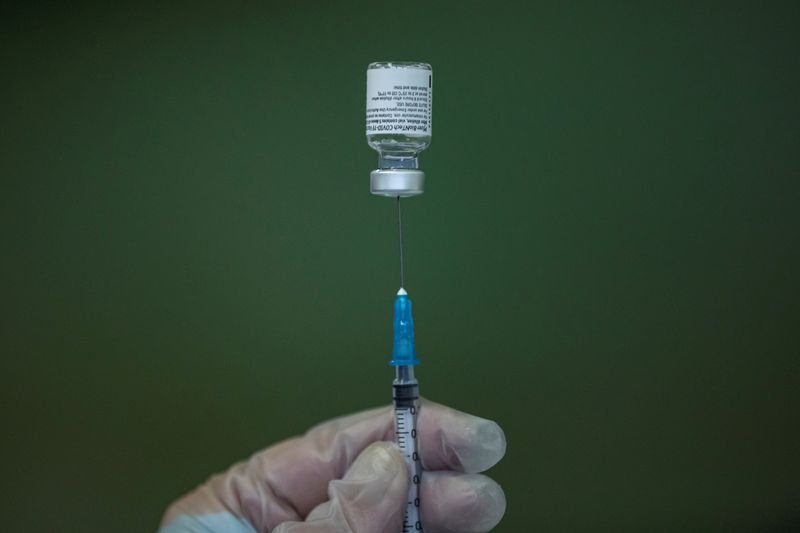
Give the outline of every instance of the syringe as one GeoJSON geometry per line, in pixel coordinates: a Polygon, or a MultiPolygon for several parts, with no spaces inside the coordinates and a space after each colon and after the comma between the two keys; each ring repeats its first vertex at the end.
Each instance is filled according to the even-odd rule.
{"type": "Polygon", "coordinates": [[[395,436],[397,444],[408,466],[410,477],[408,496],[403,523],[402,532],[423,531],[420,519],[420,485],[422,470],[417,445],[417,415],[419,407],[419,398],[418,383],[415,377],[414,368],[419,362],[415,354],[414,331],[411,301],[402,287],[397,294],[394,306],[394,333],[393,354],[390,363],[396,370],[393,388],[395,436]]]}

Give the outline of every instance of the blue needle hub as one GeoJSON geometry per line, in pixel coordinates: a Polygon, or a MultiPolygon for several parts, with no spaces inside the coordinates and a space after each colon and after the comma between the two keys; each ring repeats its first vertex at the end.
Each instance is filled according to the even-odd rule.
{"type": "Polygon", "coordinates": [[[394,307],[394,321],[393,325],[394,337],[392,359],[389,364],[393,366],[410,366],[417,365],[421,362],[416,358],[414,336],[414,327],[412,313],[412,303],[405,290],[401,288],[396,297],[394,307]]]}

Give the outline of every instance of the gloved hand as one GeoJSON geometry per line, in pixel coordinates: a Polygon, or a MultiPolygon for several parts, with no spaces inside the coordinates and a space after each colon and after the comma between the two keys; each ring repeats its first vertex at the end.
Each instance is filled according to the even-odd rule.
{"type": "MultiPolygon", "coordinates": [[[[172,504],[164,516],[160,533],[212,532],[217,533],[400,533],[409,480],[408,469],[396,446],[389,441],[393,438],[393,412],[391,408],[379,408],[326,422],[310,430],[306,435],[282,442],[255,454],[251,458],[212,478],[202,486],[172,504]]],[[[504,492],[496,482],[478,473],[491,467],[503,457],[506,447],[503,431],[496,423],[423,400],[418,415],[419,451],[424,471],[421,484],[421,519],[426,533],[457,533],[488,532],[499,522],[506,508],[504,492]]]]}

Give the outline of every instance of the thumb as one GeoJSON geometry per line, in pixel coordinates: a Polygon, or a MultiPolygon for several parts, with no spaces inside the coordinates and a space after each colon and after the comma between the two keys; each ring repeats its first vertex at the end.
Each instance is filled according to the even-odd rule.
{"type": "Polygon", "coordinates": [[[408,471],[405,463],[395,446],[388,442],[376,442],[365,449],[347,471],[343,479],[331,481],[328,486],[329,501],[322,503],[312,510],[304,522],[284,522],[274,529],[272,533],[394,533],[400,529],[408,490],[408,471]]]}

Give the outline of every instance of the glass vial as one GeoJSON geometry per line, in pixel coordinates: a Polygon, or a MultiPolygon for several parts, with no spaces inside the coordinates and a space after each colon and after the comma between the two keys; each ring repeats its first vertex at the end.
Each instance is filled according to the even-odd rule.
{"type": "Polygon", "coordinates": [[[388,196],[409,196],[421,193],[425,174],[418,169],[418,154],[430,145],[432,133],[432,70],[430,64],[419,62],[376,62],[369,64],[367,72],[366,124],[367,143],[379,153],[378,169],[371,174],[372,193],[388,196]]]}

